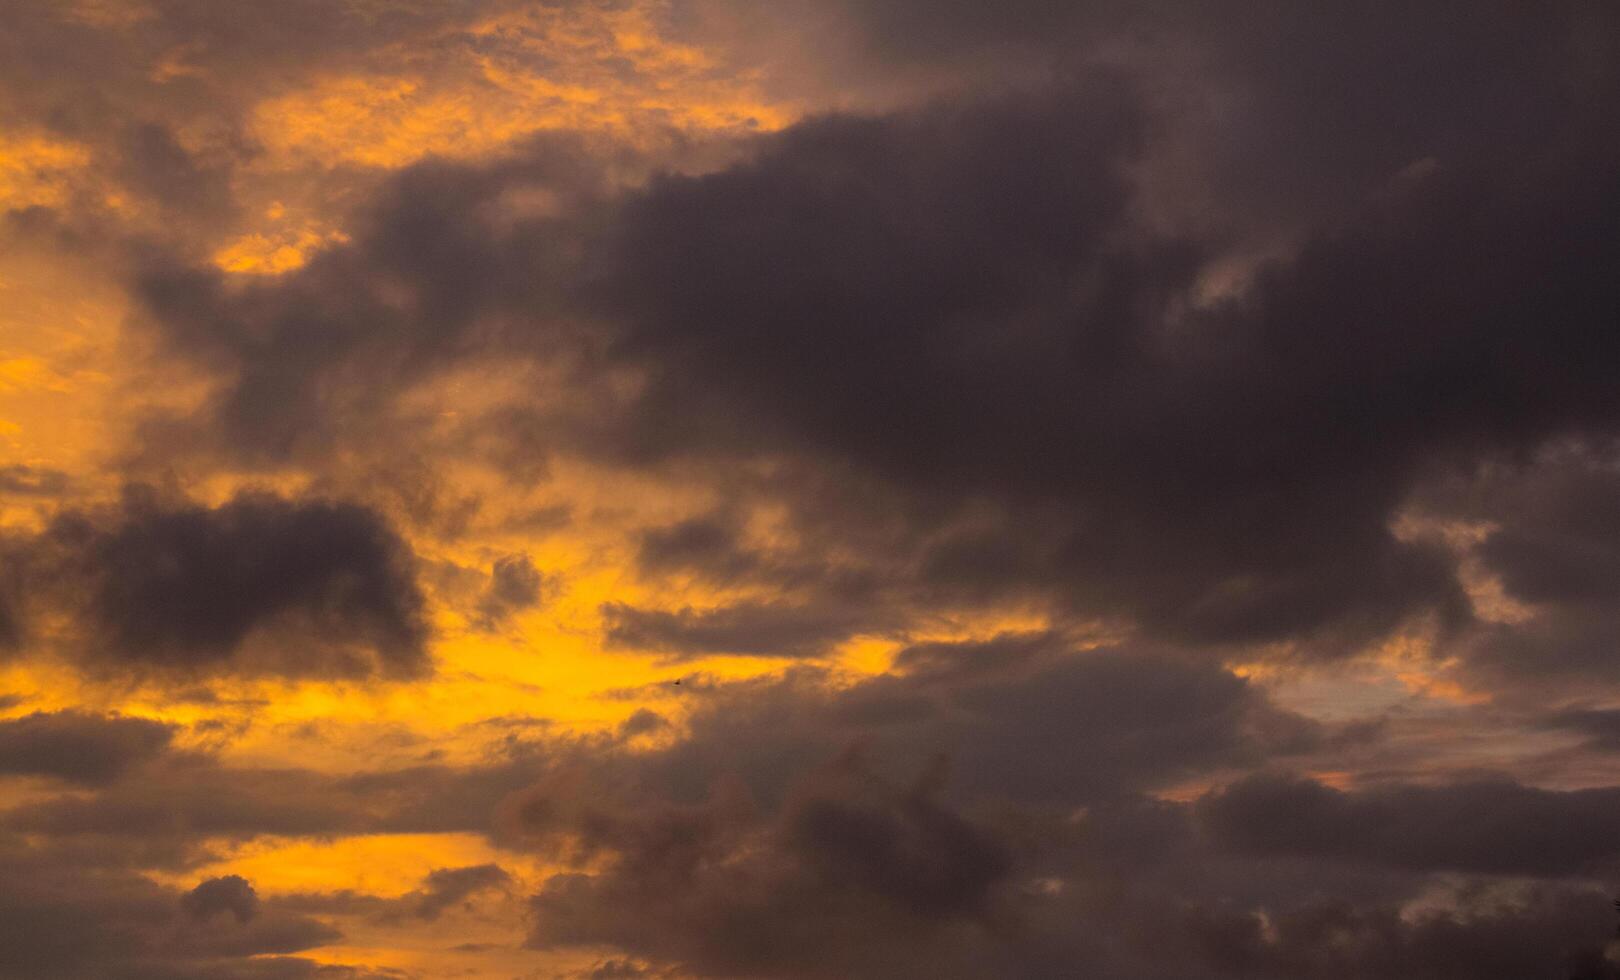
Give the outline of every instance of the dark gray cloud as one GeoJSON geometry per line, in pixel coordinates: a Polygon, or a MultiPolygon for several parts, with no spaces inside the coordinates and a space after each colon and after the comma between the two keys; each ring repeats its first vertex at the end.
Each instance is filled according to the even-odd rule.
{"type": "MultiPolygon", "coordinates": [[[[938,599],[917,583],[915,558],[905,542],[869,536],[863,552],[846,551],[840,536],[855,529],[871,532],[870,521],[848,520],[856,514],[832,503],[831,528],[819,527],[807,512],[796,516],[805,543],[792,547],[762,546],[748,541],[746,505],[769,506],[781,487],[729,486],[728,495],[738,506],[643,530],[637,534],[636,572],[648,583],[692,580],[723,588],[744,584],[766,586],[782,594],[774,600],[747,600],[703,610],[658,610],[613,603],[603,608],[609,641],[626,647],[659,650],[678,656],[730,653],[798,657],[816,656],[855,634],[885,635],[900,629],[909,610],[938,599]]],[[[810,474],[797,472],[781,481],[790,484],[810,474]]],[[[824,504],[838,494],[821,495],[824,504]]]]}
{"type": "MultiPolygon", "coordinates": [[[[498,865],[486,864],[472,866],[436,869],[423,878],[418,888],[399,896],[385,897],[353,891],[295,893],[278,896],[273,903],[277,909],[300,914],[317,915],[361,916],[379,924],[397,926],[412,921],[435,920],[456,907],[471,909],[478,896],[491,892],[510,893],[515,883],[511,875],[498,865]]],[[[467,951],[476,952],[488,947],[479,946],[467,951]]]]}
{"type": "Polygon", "coordinates": [[[415,914],[424,919],[436,918],[447,909],[482,891],[509,887],[513,881],[512,877],[498,865],[486,864],[466,867],[435,869],[424,880],[424,888],[415,908],[415,914]]]}
{"type": "MultiPolygon", "coordinates": [[[[938,546],[929,570],[942,578],[988,568],[1003,581],[1065,582],[1085,608],[1132,611],[1151,628],[1199,639],[1273,638],[1335,623],[1376,631],[1413,608],[1460,609],[1443,556],[1392,537],[1386,525],[1427,456],[1481,443],[1524,444],[1580,420],[1606,425],[1616,407],[1603,371],[1608,280],[1596,273],[1617,246],[1600,228],[1609,196],[1553,153],[1534,160],[1458,160],[1269,271],[1244,302],[1177,315],[1205,258],[1198,244],[1134,238],[1123,171],[1135,152],[1118,107],[1089,114],[1084,100],[882,120],[828,120],[802,125],[753,162],[721,173],[659,182],[629,208],[618,233],[619,300],[631,325],[625,345],[655,372],[639,444],[664,449],[695,439],[759,439],[853,458],[929,497],[988,494],[1049,522],[1033,528],[1014,518],[938,546]],[[1583,246],[1556,258],[1529,245],[1551,233],[1583,246]]],[[[1613,155],[1600,144],[1582,168],[1613,155]]]]}
{"type": "Polygon", "coordinates": [[[528,554],[511,554],[496,559],[491,568],[488,585],[477,607],[484,625],[494,628],[514,613],[540,605],[544,600],[544,591],[547,586],[546,577],[533,563],[528,554]]]}
{"type": "MultiPolygon", "coordinates": [[[[1440,806],[1438,813],[1358,812],[1346,820],[1352,839],[1392,841],[1405,831],[1440,847],[1435,860],[1421,859],[1422,842],[1350,858],[1325,834],[1310,847],[1290,850],[1285,807],[1232,815],[1260,826],[1244,840],[1211,825],[1208,800],[1196,807],[1126,796],[1076,812],[959,808],[936,767],[894,783],[857,751],[808,770],[772,804],[723,779],[690,801],[672,798],[642,778],[620,779],[602,770],[566,769],[506,802],[508,840],[583,866],[550,878],[534,898],[533,944],[542,948],[613,945],[656,969],[714,977],[934,976],[1188,978],[1518,977],[1568,969],[1575,977],[1612,977],[1599,949],[1613,925],[1609,895],[1580,883],[1526,886],[1521,878],[1463,877],[1452,902],[1411,909],[1435,879],[1398,863],[1518,876],[1526,862],[1489,858],[1490,849],[1534,839],[1560,852],[1531,873],[1563,872],[1586,859],[1558,834],[1583,829],[1557,819],[1547,828],[1545,807],[1479,797],[1440,806]],[[1441,842],[1454,828],[1468,844],[1441,842]]],[[[1408,787],[1393,796],[1423,805],[1424,790],[1408,787]]],[[[732,741],[744,754],[759,747],[732,741]]]]}
{"type": "Polygon", "coordinates": [[[1549,728],[1571,731],[1587,737],[1589,747],[1610,751],[1620,750],[1620,709],[1598,709],[1570,708],[1550,714],[1541,719],[1542,724],[1549,728]]]}
{"type": "Polygon", "coordinates": [[[67,474],[57,470],[19,464],[0,465],[0,495],[13,495],[23,497],[39,496],[46,497],[59,495],[67,488],[70,482],[67,474]]]}
{"type": "MultiPolygon", "coordinates": [[[[538,786],[517,800],[511,811],[515,832],[541,843],[558,834],[576,835],[579,856],[607,862],[604,872],[555,874],[533,899],[536,925],[529,941],[539,948],[607,943],[662,960],[676,960],[711,975],[783,975],[817,959],[824,973],[868,962],[867,955],[899,934],[918,939],[988,925],[992,896],[1011,868],[1011,856],[979,827],[935,801],[926,783],[910,789],[888,785],[848,758],[806,778],[774,820],[755,813],[743,799],[723,793],[701,804],[674,805],[618,799],[586,785],[538,786]]],[[[930,959],[922,944],[911,953],[930,959]]]]}
{"type": "MultiPolygon", "coordinates": [[[[68,856],[44,854],[8,835],[0,844],[0,870],[8,884],[0,893],[0,978],[33,978],[42,976],[192,978],[312,977],[325,974],[310,961],[288,955],[334,942],[340,934],[313,918],[272,912],[242,919],[233,915],[198,917],[190,913],[188,896],[160,886],[139,874],[84,865],[68,856]]],[[[338,968],[331,976],[365,976],[370,974],[338,968]]]]}
{"type": "Polygon", "coordinates": [[[501,743],[483,764],[462,767],[430,764],[336,776],[302,769],[239,768],[193,753],[152,754],[136,778],[103,778],[92,793],[74,792],[22,802],[0,814],[0,827],[66,841],[164,844],[176,855],[213,838],[248,840],[261,835],[316,837],[360,833],[494,832],[498,804],[523,786],[572,768],[630,781],[671,800],[694,802],[717,780],[738,779],[765,805],[776,807],[795,778],[860,743],[871,746],[872,767],[904,780],[945,755],[952,771],[947,794],[954,803],[995,798],[1011,804],[1060,807],[1096,803],[1215,771],[1318,750],[1330,743],[1323,727],[1276,708],[1249,683],[1206,661],[1131,651],[1069,652],[1052,636],[1015,636],[988,643],[918,648],[901,657],[905,673],[844,685],[821,669],[800,668],[774,679],[682,687],[692,704],[681,725],[643,708],[614,735],[540,737],[501,743]],[[629,740],[654,730],[672,737],[655,748],[627,748],[629,740]]]}
{"type": "MultiPolygon", "coordinates": [[[[430,163],[404,174],[375,200],[350,243],[282,280],[228,290],[218,274],[156,267],[140,289],[162,334],[229,373],[211,420],[233,451],[263,458],[316,455],[367,432],[382,442],[400,388],[448,365],[516,354],[576,366],[563,391],[592,410],[557,409],[558,392],[477,424],[486,450],[513,453],[585,452],[644,467],[695,457],[730,475],[728,463],[764,455],[850,471],[893,497],[905,530],[884,543],[900,580],[961,592],[1040,592],[1078,615],[1120,617],[1178,641],[1239,642],[1316,638],[1316,650],[1338,650],[1429,611],[1455,626],[1467,613],[1444,550],[1393,535],[1390,520],[1437,460],[1524,449],[1573,430],[1609,428],[1620,410],[1607,379],[1616,215],[1604,181],[1620,151],[1596,121],[1614,80],[1599,51],[1570,66],[1598,11],[1484,18],[1384,9],[1317,19],[1262,3],[1249,29],[1167,7],[1135,20],[1115,11],[1080,17],[1137,45],[1204,42],[1211,63],[1139,56],[1014,92],[972,93],[881,116],[826,115],[759,140],[743,163],[614,193],[564,140],[482,167],[430,163]],[[1245,94],[1245,124],[1224,132],[1234,157],[1187,151],[1171,176],[1163,132],[1185,120],[1163,104],[1162,75],[1205,72],[1245,94]],[[1230,198],[1225,213],[1250,213],[1267,186],[1291,221],[1282,254],[1255,273],[1245,230],[1192,224],[1170,230],[1150,215],[1191,183],[1230,198]],[[547,215],[512,217],[497,206],[506,190],[533,184],[560,195],[547,215]],[[1381,66],[1406,79],[1420,60],[1433,84],[1353,84],[1381,66]],[[613,370],[638,371],[647,383],[633,399],[605,394],[613,370]],[[1206,294],[1237,263],[1236,295],[1216,302],[1206,294]],[[1299,186],[1287,189],[1255,161],[1276,162],[1299,186]],[[1385,108],[1401,111],[1394,129],[1369,129],[1385,108]],[[1234,174],[1264,174],[1258,188],[1233,189],[1234,174]],[[1331,220],[1299,201],[1334,198],[1331,220]],[[1437,63],[1411,54],[1431,46],[1449,53],[1437,63]]],[[[654,565],[718,542],[650,536],[644,562],[654,565]]],[[[1020,37],[1045,38],[1066,12],[1035,6],[1020,37]]],[[[859,513],[817,529],[858,552],[859,513]]],[[[829,507],[781,485],[773,492],[797,517],[829,507]]],[[[961,11],[936,18],[940,31],[973,18],[961,11]]],[[[902,3],[872,16],[922,16],[902,3]]]]}
{"type": "MultiPolygon", "coordinates": [[[[12,590],[0,588],[0,651],[7,650],[15,646],[21,638],[21,628],[14,598],[5,593],[12,590]]],[[[11,583],[0,583],[1,587],[11,583]]]]}
{"type": "Polygon", "coordinates": [[[205,880],[181,897],[181,904],[186,913],[197,919],[206,920],[217,913],[228,912],[243,924],[251,920],[258,914],[259,900],[255,891],[247,880],[236,874],[205,880]]]}
{"type": "MultiPolygon", "coordinates": [[[[1224,910],[1183,908],[1173,912],[1170,926],[1160,929],[1144,924],[1151,934],[1167,938],[1164,960],[1185,962],[1201,976],[1226,976],[1340,978],[1383,976],[1455,980],[1550,975],[1597,979],[1615,976],[1615,964],[1605,959],[1600,946],[1609,918],[1602,909],[1603,892],[1579,889],[1554,889],[1531,893],[1519,902],[1493,905],[1487,900],[1466,903],[1460,910],[1405,914],[1395,906],[1356,907],[1348,903],[1322,899],[1262,917],[1256,912],[1233,914],[1224,910]]],[[[1144,976],[1172,975],[1145,971],[1144,976]]]]}
{"type": "Polygon", "coordinates": [[[724,685],[707,692],[694,683],[688,737],[642,760],[641,767],[678,798],[695,798],[713,779],[738,774],[761,799],[779,799],[789,779],[854,744],[871,744],[874,765],[893,766],[897,774],[916,772],[941,754],[950,762],[949,792],[964,799],[1001,798],[1027,805],[1075,806],[1176,783],[1197,774],[1312,750],[1328,735],[1322,727],[1274,707],[1249,683],[1208,662],[1139,650],[1104,650],[1070,654],[1057,637],[1012,635],[981,644],[939,645],[902,654],[899,666],[907,672],[837,687],[813,669],[791,671],[779,679],[724,685]]]}
{"type": "MultiPolygon", "coordinates": [[[[136,234],[192,250],[240,211],[238,173],[265,158],[252,115],[265,98],[296,90],[322,74],[376,71],[401,44],[413,43],[442,63],[476,43],[468,30],[480,19],[516,6],[506,0],[456,0],[443,4],[287,3],[270,10],[176,0],[135,5],[96,2],[41,5],[21,0],[8,0],[0,6],[9,28],[0,45],[0,111],[11,128],[40,133],[89,148],[88,172],[74,181],[66,200],[28,210],[29,217],[57,226],[81,247],[98,247],[102,239],[136,234]],[[109,187],[136,207],[133,221],[106,205],[109,187]]],[[[333,207],[339,207],[326,174],[305,173],[302,180],[333,207]]]]}
{"type": "Polygon", "coordinates": [[[38,712],[0,722],[0,774],[49,776],[77,783],[98,784],[109,782],[137,764],[167,751],[175,729],[172,725],[140,718],[94,715],[71,711],[48,713],[38,712]]]}
{"type": "Polygon", "coordinates": [[[20,832],[135,842],[165,841],[200,846],[209,838],[250,839],[259,835],[314,836],[363,831],[373,824],[361,798],[316,773],[301,770],[225,769],[206,761],[179,761],[165,770],[147,773],[142,779],[111,784],[92,796],[66,795],[20,804],[0,813],[0,824],[20,832]]]}
{"type": "Polygon", "coordinates": [[[1095,21],[1110,8],[1109,4],[1076,5],[1055,0],[1019,0],[994,11],[965,0],[951,0],[933,5],[905,0],[853,0],[842,5],[870,31],[870,40],[886,55],[936,56],[971,48],[992,48],[998,45],[1017,44],[1026,51],[1044,49],[1055,37],[1069,34],[1077,25],[1095,21]]]}
{"type": "Polygon", "coordinates": [[[638,538],[637,564],[642,573],[651,576],[670,573],[695,572],[712,581],[727,582],[756,577],[761,569],[761,559],[747,548],[740,539],[737,514],[708,514],[667,525],[645,529],[638,538]]]}
{"type": "MultiPolygon", "coordinates": [[[[146,429],[147,451],[159,461],[198,451],[261,463],[300,458],[322,459],[362,437],[391,448],[417,420],[393,410],[400,391],[459,363],[510,366],[514,358],[560,352],[561,316],[579,270],[581,240],[605,181],[585,142],[561,136],[532,143],[527,152],[479,168],[429,160],[390,179],[352,220],[352,245],[327,249],[294,274],[256,283],[233,282],[217,268],[192,266],[176,256],[146,255],[135,275],[135,290],[173,354],[211,366],[229,377],[201,419],[153,419],[146,429]],[[526,188],[552,195],[558,206],[540,215],[511,214],[510,193],[526,188]]],[[[475,444],[528,446],[534,440],[522,432],[504,435],[497,416],[457,435],[475,444]]],[[[514,451],[508,461],[518,472],[532,472],[536,462],[514,451]]]]}
{"type": "Polygon", "coordinates": [[[77,617],[76,656],[91,667],[107,670],[204,672],[303,676],[414,675],[427,670],[425,603],[414,578],[414,554],[380,514],[364,506],[318,500],[289,500],[267,494],[244,493],[214,509],[133,490],[114,510],[62,512],[42,534],[19,545],[20,560],[30,577],[23,600],[67,609],[77,617]]]}
{"type": "Polygon", "coordinates": [[[1509,523],[1489,535],[1478,551],[1489,569],[1497,574],[1510,595],[1530,603],[1613,599],[1620,591],[1620,472],[1582,473],[1553,498],[1508,516],[1509,523]]]}
{"type": "Polygon", "coordinates": [[[1345,794],[1307,781],[1249,779],[1191,805],[1141,798],[1140,791],[1337,749],[1340,734],[1276,710],[1247,683],[1205,661],[1140,649],[1068,653],[1061,637],[1028,633],[975,644],[926,644],[902,652],[891,675],[830,687],[805,667],[768,681],[682,685],[693,702],[682,737],[662,748],[614,758],[597,750],[569,756],[536,785],[504,801],[500,840],[582,865],[549,881],[534,898],[537,946],[613,945],[655,968],[715,977],[934,976],[1189,978],[1512,977],[1568,968],[1574,976],[1608,977],[1599,949],[1613,926],[1608,896],[1580,882],[1610,874],[1620,841],[1608,828],[1614,790],[1554,792],[1495,781],[1448,787],[1396,786],[1345,794]],[[1408,911],[1443,870],[1459,881],[1455,904],[1408,911]]]}
{"type": "Polygon", "coordinates": [[[618,732],[622,737],[629,738],[667,729],[670,723],[661,715],[647,708],[639,708],[619,726],[618,732]]]}
{"type": "MultiPolygon", "coordinates": [[[[458,766],[434,762],[341,774],[294,767],[233,766],[207,753],[170,751],[122,779],[16,800],[0,811],[0,831],[28,835],[74,853],[95,853],[123,868],[131,861],[172,871],[218,860],[212,849],[221,841],[240,843],[267,836],[322,839],[369,834],[495,833],[495,814],[503,799],[565,764],[592,758],[611,769],[622,764],[619,751],[628,736],[598,735],[543,737],[544,722],[522,717],[525,728],[491,745],[483,761],[458,766]]],[[[421,891],[426,894],[441,886],[426,881],[421,891]]],[[[487,724],[498,727],[509,719],[497,718],[487,724]]],[[[412,914],[413,905],[398,914],[412,914]]]]}
{"type": "Polygon", "coordinates": [[[505,800],[497,840],[581,865],[551,880],[536,897],[535,943],[545,947],[608,943],[664,968],[707,976],[1045,976],[1086,969],[1086,956],[1058,946],[1089,917],[1076,911],[1066,925],[1030,922],[1048,895],[1047,877],[1106,874],[1068,867],[1077,858],[1132,876],[1194,856],[1197,843],[1178,805],[1138,806],[1136,791],[1279,755],[1311,751],[1323,738],[1318,727],[1269,706],[1258,692],[1210,662],[1142,651],[1071,652],[1060,637],[1035,633],[975,644],[934,644],[905,651],[895,674],[850,684],[803,666],[771,679],[710,685],[697,678],[679,688],[692,703],[673,741],[624,753],[564,752],[539,783],[505,800]],[[1073,840],[1078,831],[1106,823],[1096,842],[1084,849],[1073,840]]]}
{"type": "Polygon", "coordinates": [[[629,958],[613,957],[602,960],[590,968],[575,975],[580,980],[635,980],[663,975],[662,971],[654,971],[629,958]]]}
{"type": "MultiPolygon", "coordinates": [[[[683,687],[691,709],[668,743],[631,750],[621,738],[562,738],[471,768],[429,766],[348,776],[226,767],[180,755],[96,790],[11,809],[0,824],[71,854],[126,854],[134,844],[277,835],[474,831],[579,867],[552,878],[533,899],[535,946],[616,946],[651,975],[798,977],[866,975],[1041,977],[1079,972],[1114,977],[1509,977],[1599,943],[1610,926],[1607,896],[1552,884],[1538,894],[1498,893],[1488,876],[1591,874],[1614,849],[1605,821],[1613,792],[1555,793],[1506,785],[1343,794],[1320,806],[1254,804],[1221,823],[1210,811],[1266,784],[1243,783],[1194,807],[1140,798],[1138,791],[1331,746],[1322,728],[1272,708],[1251,685],[1204,660],[1142,650],[1069,651],[1061,637],[1029,633],[976,644],[927,644],[903,652],[895,674],[848,685],[806,667],[774,679],[683,687]],[[1403,915],[1437,867],[1476,878],[1460,910],[1403,915]]],[[[400,899],[340,893],[249,902],[249,884],[218,878],[166,899],[170,912],[235,936],[173,940],[191,956],[227,956],[248,948],[288,950],[314,933],[254,923],[347,915],[394,923],[439,914],[509,880],[499,867],[442,868],[400,899]]]]}
{"type": "Polygon", "coordinates": [[[1558,876],[1614,872],[1620,857],[1620,834],[1611,817],[1620,795],[1614,788],[1557,792],[1502,782],[1480,782],[1438,787],[1397,786],[1345,792],[1298,778],[1253,776],[1199,802],[1203,822],[1223,845],[1259,854],[1299,854],[1353,861],[1367,861],[1420,870],[1470,871],[1488,874],[1558,876]]]}
{"type": "Polygon", "coordinates": [[[489,832],[498,802],[552,768],[557,761],[589,750],[590,743],[574,744],[565,740],[553,746],[519,745],[481,765],[462,767],[424,765],[339,776],[298,768],[241,768],[222,765],[216,759],[179,754],[143,771],[139,778],[111,782],[92,794],[70,793],[24,802],[0,812],[0,827],[70,841],[111,841],[123,846],[167,845],[158,852],[167,864],[184,863],[215,838],[243,841],[266,835],[289,837],[329,837],[346,834],[489,832]]]}
{"type": "Polygon", "coordinates": [[[214,216],[227,216],[233,207],[228,166],[222,162],[202,162],[183,147],[170,127],[157,122],[144,122],[127,127],[121,135],[117,156],[121,171],[118,175],[122,184],[173,212],[198,212],[214,216]]]}
{"type": "Polygon", "coordinates": [[[862,622],[845,609],[765,603],[745,603],[702,611],[685,608],[674,611],[643,609],[617,603],[603,605],[606,644],[614,648],[665,653],[676,659],[714,655],[753,655],[809,658],[830,652],[832,646],[856,632],[862,622]]]}
{"type": "MultiPolygon", "coordinates": [[[[1386,525],[1426,458],[1493,444],[1525,445],[1572,425],[1613,424],[1606,360],[1607,278],[1596,272],[1615,257],[1603,181],[1616,156],[1612,141],[1575,137],[1614,81],[1603,68],[1572,79],[1561,60],[1586,28],[1572,8],[1541,23],[1386,9],[1320,17],[1260,4],[1242,30],[1167,7],[1141,20],[1198,36],[1255,99],[1253,126],[1234,130],[1247,174],[1285,168],[1307,196],[1333,187],[1343,213],[1257,280],[1243,304],[1187,311],[1192,285],[1223,252],[1220,235],[1168,240],[1141,227],[1131,205],[1160,191],[1140,171],[1154,160],[1152,103],[1128,82],[1095,99],[1021,93],[1007,104],[886,119],[812,121],[739,168],[655,185],[631,206],[616,233],[631,351],[645,352],[656,377],[641,445],[660,449],[696,438],[749,438],[857,459],[923,495],[994,494],[1017,515],[939,541],[924,568],[935,577],[1063,582],[1084,607],[1137,614],[1148,626],[1196,639],[1267,638],[1334,624],[1372,632],[1425,605],[1460,614],[1443,557],[1391,538],[1386,525]],[[1422,85],[1384,84],[1419,64],[1439,75],[1422,85]],[[1448,52],[1441,64],[1408,56],[1414,43],[1448,52]],[[1551,237],[1573,245],[1555,256],[1530,244],[1551,237]],[[1352,176],[1333,169],[1357,155],[1352,176]]],[[[1035,40],[1076,14],[1035,3],[990,21],[1035,40]]],[[[916,20],[912,39],[972,18],[897,3],[861,9],[916,20]]],[[[1123,11],[1081,12],[1095,25],[1123,11]]]]}
{"type": "MultiPolygon", "coordinates": [[[[1532,12],[1506,3],[1409,5],[1382,1],[1329,10],[1306,9],[1277,0],[1249,0],[1241,16],[1177,0],[1065,2],[1022,0],[990,8],[964,0],[845,0],[829,5],[848,26],[855,50],[818,58],[836,71],[889,80],[922,74],[946,89],[1024,84],[1093,63],[1124,67],[1152,79],[1154,109],[1162,116],[1154,138],[1166,152],[1160,176],[1170,179],[1162,199],[1179,223],[1222,226],[1241,235],[1293,234],[1313,221],[1334,219],[1359,206],[1369,188],[1422,158],[1466,156],[1489,143],[1531,141],[1552,114],[1614,82],[1613,8],[1586,0],[1552,3],[1532,12]]],[[[803,9],[780,3],[774,30],[783,34],[815,18],[803,9]]]]}
{"type": "Polygon", "coordinates": [[[1417,508],[1429,516],[1466,523],[1478,529],[1479,538],[1461,549],[1515,607],[1459,635],[1446,651],[1463,657],[1471,680],[1508,698],[1527,699],[1535,688],[1560,711],[1593,701],[1591,682],[1616,678],[1614,652],[1620,642],[1620,550],[1620,471],[1609,436],[1560,441],[1534,453],[1516,457],[1494,458],[1438,481],[1418,498],[1417,508]]]}

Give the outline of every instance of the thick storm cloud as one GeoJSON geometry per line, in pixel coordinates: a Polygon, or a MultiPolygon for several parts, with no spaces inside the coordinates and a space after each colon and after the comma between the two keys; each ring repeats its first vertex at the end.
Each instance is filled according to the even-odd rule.
{"type": "Polygon", "coordinates": [[[1594,175],[1614,169],[1614,147],[1581,146],[1578,165],[1551,149],[1495,170],[1488,159],[1448,161],[1372,206],[1352,225],[1306,244],[1292,261],[1264,270],[1245,299],[1185,310],[1203,258],[1197,242],[1148,241],[1128,222],[1127,142],[1117,119],[1076,99],[894,119],[814,122],[792,132],[758,160],[728,172],[655,184],[624,219],[619,296],[632,323],[625,345],[657,363],[641,440],[664,449],[692,435],[767,439],[852,457],[930,496],[985,494],[1011,508],[1056,508],[1058,524],[1043,553],[1013,554],[1011,573],[1069,582],[1084,606],[1135,610],[1149,627],[1197,639],[1265,639],[1344,621],[1375,629],[1425,604],[1458,614],[1443,557],[1392,537],[1387,524],[1428,458],[1495,447],[1524,447],[1570,426],[1609,424],[1615,413],[1607,329],[1618,299],[1604,270],[1617,258],[1611,188],[1594,175]],[[1551,252],[1537,245],[1552,236],[1572,247],[1551,252]]]}
{"type": "MultiPolygon", "coordinates": [[[[162,328],[230,355],[238,376],[217,407],[238,444],[284,454],[321,434],[320,416],[360,419],[386,412],[402,378],[421,377],[435,358],[476,358],[555,346],[561,317],[606,320],[609,357],[644,374],[646,386],[617,423],[611,402],[593,419],[506,415],[504,426],[534,425],[559,441],[642,458],[783,451],[850,463],[897,486],[935,542],[919,573],[951,582],[991,564],[1002,589],[1033,581],[1085,614],[1128,614],[1152,631],[1194,641],[1276,640],[1328,629],[1364,640],[1425,609],[1453,621],[1466,614],[1447,558],[1430,545],[1396,539],[1388,524],[1429,465],[1612,424],[1617,408],[1606,372],[1616,225],[1609,182],[1620,153],[1595,122],[1599,86],[1574,86],[1540,56],[1514,67],[1536,85],[1563,93],[1557,107],[1509,145],[1489,120],[1417,121],[1435,141],[1371,174],[1338,222],[1303,234],[1290,256],[1262,265],[1238,298],[1202,298],[1231,245],[1217,230],[1169,235],[1143,218],[1163,179],[1142,172],[1157,152],[1152,104],[1128,72],[1089,76],[1036,93],[974,99],[883,116],[815,118],[766,141],[752,159],[710,174],[658,178],[607,208],[575,195],[577,167],[549,148],[532,160],[464,171],[433,165],[402,177],[359,239],[280,283],[232,296],[207,277],[152,276],[144,286],[162,328]],[[564,200],[542,217],[514,222],[493,209],[506,191],[538,180],[564,200]],[[992,509],[990,525],[949,532],[973,502],[992,509]]],[[[1555,19],[1535,34],[1546,47],[1573,43],[1571,24],[1555,19]]],[[[1471,60],[1444,67],[1466,78],[1471,60]]]]}

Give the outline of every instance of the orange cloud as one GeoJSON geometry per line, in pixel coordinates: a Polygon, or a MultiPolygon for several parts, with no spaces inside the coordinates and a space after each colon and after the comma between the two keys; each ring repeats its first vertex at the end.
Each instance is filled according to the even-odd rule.
{"type": "Polygon", "coordinates": [[[627,139],[664,129],[691,131],[768,130],[786,125],[795,115],[791,108],[766,101],[751,75],[730,71],[713,55],[698,48],[665,40],[658,32],[656,4],[621,11],[533,9],[484,21],[464,33],[437,38],[426,68],[404,69],[422,58],[400,59],[402,69],[329,77],[262,103],[253,114],[256,132],[279,159],[394,168],[432,154],[462,158],[489,154],[529,134],[557,130],[606,132],[627,139]]]}
{"type": "Polygon", "coordinates": [[[0,132],[0,210],[58,206],[65,202],[73,191],[73,180],[89,166],[92,158],[89,149],[83,145],[38,134],[9,134],[0,132]]]}

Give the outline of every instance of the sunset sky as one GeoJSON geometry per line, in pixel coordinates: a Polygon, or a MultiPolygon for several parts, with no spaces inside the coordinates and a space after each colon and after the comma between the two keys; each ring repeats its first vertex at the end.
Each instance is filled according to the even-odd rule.
{"type": "Polygon", "coordinates": [[[1620,977],[1620,631],[1620,5],[1606,0],[1235,0],[0,0],[0,978],[114,980],[471,978],[1589,980],[1620,977]]]}

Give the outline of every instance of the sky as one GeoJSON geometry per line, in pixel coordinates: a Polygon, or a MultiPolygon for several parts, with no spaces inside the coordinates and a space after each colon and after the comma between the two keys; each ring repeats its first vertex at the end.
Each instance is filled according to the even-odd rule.
{"type": "Polygon", "coordinates": [[[1620,5],[1591,2],[1171,0],[0,0],[0,978],[115,980],[1098,978],[1102,980],[1602,980],[1620,971],[1620,133],[1620,5]]]}

